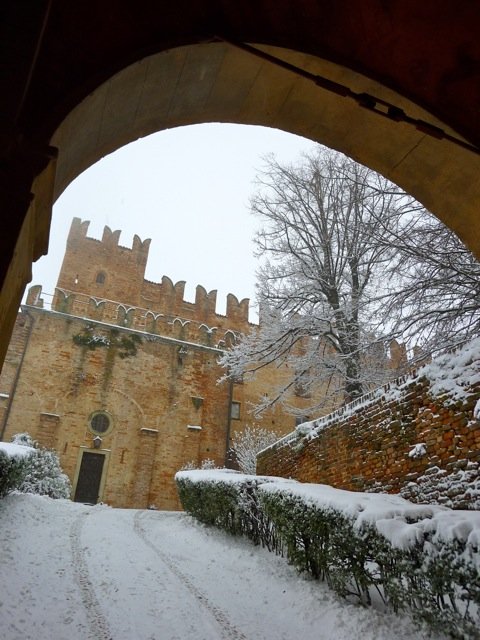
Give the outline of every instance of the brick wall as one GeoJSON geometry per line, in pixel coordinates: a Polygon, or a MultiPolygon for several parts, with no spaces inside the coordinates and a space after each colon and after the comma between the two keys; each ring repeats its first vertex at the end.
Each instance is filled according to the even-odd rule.
{"type": "MultiPolygon", "coordinates": [[[[89,427],[90,416],[97,411],[106,411],[110,416],[114,427],[103,436],[98,453],[108,454],[105,488],[102,499],[115,506],[145,507],[151,504],[164,508],[174,509],[179,507],[173,476],[184,463],[210,458],[222,466],[225,460],[230,394],[228,384],[216,384],[222,370],[217,362],[219,350],[191,344],[180,356],[181,344],[153,335],[143,333],[135,355],[121,358],[121,346],[90,348],[75,343],[72,337],[85,334],[102,336],[118,342],[134,333],[130,330],[107,326],[31,306],[28,318],[33,321],[20,375],[14,393],[10,393],[14,378],[7,367],[0,380],[8,398],[9,415],[3,439],[8,442],[15,433],[26,431],[44,446],[55,448],[59,453],[62,466],[73,482],[82,450],[93,450],[93,434],[89,427]],[[193,432],[188,425],[202,427],[193,432]],[[204,398],[200,404],[191,398],[204,398]]],[[[17,345],[25,344],[23,326],[25,315],[21,313],[18,330],[10,355],[13,364],[22,355],[17,345]]]]}
{"type": "MultiPolygon", "coordinates": [[[[480,397],[480,383],[477,372],[479,363],[474,361],[465,365],[466,379],[454,383],[451,390],[441,388],[442,371],[436,371],[436,380],[427,377],[432,365],[420,369],[418,375],[386,386],[360,401],[321,419],[305,425],[258,456],[257,473],[290,477],[306,482],[322,483],[349,490],[391,492],[419,502],[433,502],[457,508],[480,508],[480,422],[474,418],[474,409],[480,397]]],[[[448,379],[452,374],[447,365],[444,377],[448,379]]]]}
{"type": "MultiPolygon", "coordinates": [[[[158,284],[143,279],[150,245],[135,235],[131,248],[119,246],[120,232],[105,227],[101,241],[87,237],[88,223],[74,218],[51,311],[43,305],[41,285],[31,286],[26,303],[19,315],[0,380],[0,414],[2,418],[2,439],[8,441],[16,433],[26,431],[43,445],[58,450],[63,468],[75,486],[86,451],[104,455],[100,498],[113,506],[179,508],[173,476],[185,463],[199,464],[207,458],[221,466],[226,462],[230,439],[254,422],[281,435],[293,430],[296,419],[276,405],[258,418],[249,412],[262,396],[275,394],[277,386],[286,384],[292,375],[287,366],[263,367],[253,380],[217,383],[225,372],[217,362],[223,350],[234,342],[236,333],[249,331],[254,327],[248,321],[248,302],[228,294],[226,315],[216,314],[216,293],[197,285],[195,303],[184,301],[185,282],[174,283],[165,275],[158,284]],[[110,416],[112,428],[104,434],[97,449],[91,425],[92,414],[101,411],[110,416]],[[124,358],[120,344],[133,336],[139,339],[135,354],[124,358]],[[108,345],[90,345],[75,340],[89,336],[108,341],[108,345]],[[233,401],[240,412],[233,419],[229,410],[233,401]]],[[[287,402],[306,418],[311,400],[291,390],[287,402]]],[[[406,356],[404,348],[397,344],[394,366],[398,368],[406,356]]]]}
{"type": "Polygon", "coordinates": [[[32,328],[33,318],[26,314],[20,314],[17,319],[14,328],[7,353],[1,370],[0,381],[0,439],[2,441],[8,419],[10,410],[11,399],[15,392],[18,383],[18,379],[22,369],[24,354],[32,328]]]}
{"type": "MultiPolygon", "coordinates": [[[[216,313],[216,290],[208,292],[200,284],[196,288],[195,303],[184,300],[185,281],[174,283],[165,275],[158,284],[144,279],[151,240],[142,241],[135,235],[130,249],[119,245],[120,231],[113,231],[106,225],[101,241],[87,236],[89,222],[74,218],[69,233],[66,250],[59,276],[52,308],[58,311],[127,326],[156,333],[170,334],[183,339],[225,340],[227,331],[246,332],[251,328],[248,321],[249,299],[238,300],[231,292],[227,297],[226,316],[216,313]],[[172,324],[176,318],[190,322],[172,324]],[[206,334],[205,329],[213,331],[206,334]]],[[[30,293],[26,303],[36,306],[42,292],[36,286],[30,293]]]]}

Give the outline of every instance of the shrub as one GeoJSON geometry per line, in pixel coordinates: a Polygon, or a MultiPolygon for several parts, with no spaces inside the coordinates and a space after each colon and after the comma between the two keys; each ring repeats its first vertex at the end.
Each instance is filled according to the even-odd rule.
{"type": "Polygon", "coordinates": [[[26,470],[24,458],[14,457],[9,456],[5,451],[0,450],[0,499],[17,488],[21,483],[25,474],[26,470]]]}
{"type": "Polygon", "coordinates": [[[359,544],[358,535],[349,519],[333,508],[319,509],[313,505],[305,503],[300,497],[281,491],[272,493],[260,491],[259,496],[260,505],[275,527],[278,536],[283,540],[287,558],[299,571],[308,573],[316,579],[324,580],[338,593],[344,597],[355,595],[362,601],[370,603],[369,587],[375,583],[375,579],[370,569],[365,569],[372,560],[368,544],[359,544]]]}
{"type": "Polygon", "coordinates": [[[255,425],[247,427],[242,431],[234,433],[232,440],[231,453],[234,455],[240,469],[244,473],[254,475],[256,471],[257,454],[270,445],[279,440],[280,435],[272,431],[255,425]]]}
{"type": "Polygon", "coordinates": [[[250,539],[256,544],[261,544],[271,550],[279,551],[273,527],[258,503],[258,484],[270,481],[267,477],[248,476],[229,469],[216,470],[206,472],[199,470],[178,472],[175,477],[181,503],[185,511],[204,524],[216,526],[233,535],[244,535],[250,539]]]}
{"type": "Polygon", "coordinates": [[[205,477],[202,471],[194,470],[184,472],[180,471],[176,476],[177,487],[183,507],[187,512],[204,524],[216,526],[225,530],[232,534],[242,533],[240,525],[238,501],[239,503],[238,485],[227,480],[227,473],[224,480],[210,480],[206,478],[201,482],[196,482],[196,476],[200,473],[205,477]]]}
{"type": "Polygon", "coordinates": [[[277,478],[244,475],[225,470],[211,472],[178,472],[176,479],[181,501],[186,511],[206,524],[217,526],[233,534],[242,534],[276,552],[286,556],[296,568],[326,582],[342,597],[354,597],[364,604],[370,604],[375,591],[387,608],[396,611],[410,609],[414,619],[455,638],[480,638],[480,582],[479,567],[480,514],[461,512],[425,505],[413,505],[398,497],[347,492],[320,485],[307,485],[277,478]]]}
{"type": "Polygon", "coordinates": [[[12,439],[14,443],[32,447],[33,449],[32,453],[22,460],[24,466],[22,479],[15,488],[22,493],[31,493],[48,496],[52,498],[62,498],[66,499],[70,497],[71,489],[70,479],[63,472],[60,466],[58,455],[55,451],[46,448],[42,448],[27,433],[16,434],[12,439]]]}

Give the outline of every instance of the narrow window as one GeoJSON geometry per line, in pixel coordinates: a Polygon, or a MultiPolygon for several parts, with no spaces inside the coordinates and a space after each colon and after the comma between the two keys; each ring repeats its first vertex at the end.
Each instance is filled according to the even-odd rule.
{"type": "Polygon", "coordinates": [[[240,418],[240,410],[241,404],[242,403],[233,401],[231,404],[231,418],[234,419],[239,420],[240,418]]]}
{"type": "Polygon", "coordinates": [[[105,273],[101,271],[102,272],[98,272],[96,278],[96,283],[100,284],[104,284],[105,282],[106,277],[105,273]]]}

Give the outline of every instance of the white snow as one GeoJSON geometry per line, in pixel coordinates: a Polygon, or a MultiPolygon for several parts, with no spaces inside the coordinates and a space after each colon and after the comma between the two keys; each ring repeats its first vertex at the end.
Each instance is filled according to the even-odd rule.
{"type": "MultiPolygon", "coordinates": [[[[295,430],[264,449],[261,453],[271,448],[276,448],[292,444],[300,437],[308,439],[314,439],[325,429],[332,424],[343,420],[382,399],[387,402],[395,401],[401,402],[409,386],[415,381],[425,377],[429,380],[430,386],[429,392],[434,396],[448,395],[447,403],[463,400],[473,393],[472,387],[480,383],[480,338],[476,338],[459,347],[455,352],[438,355],[430,364],[423,365],[415,372],[403,376],[365,394],[359,398],[322,417],[298,425],[295,430]]],[[[480,399],[473,413],[474,419],[480,419],[480,399]]]]}
{"type": "Polygon", "coordinates": [[[0,575],[0,639],[5,640],[68,640],[72,639],[155,640],[313,640],[349,640],[360,637],[364,640],[417,640],[422,638],[439,639],[415,628],[406,616],[397,616],[350,604],[337,598],[324,584],[303,578],[282,559],[242,540],[199,525],[185,514],[159,511],[113,509],[106,506],[89,506],[32,495],[12,494],[0,501],[0,533],[2,561],[0,575]]]}
{"type": "Polygon", "coordinates": [[[473,418],[476,420],[480,420],[480,399],[479,399],[476,404],[473,413],[473,418]]]}
{"type": "Polygon", "coordinates": [[[208,481],[220,481],[230,483],[241,483],[248,479],[255,479],[259,484],[259,490],[272,493],[283,492],[298,497],[307,504],[311,504],[326,509],[331,508],[353,519],[353,525],[359,528],[365,523],[373,525],[395,547],[405,549],[425,539],[427,533],[435,533],[433,540],[449,541],[457,539],[467,543],[475,557],[475,562],[480,563],[479,551],[475,541],[480,539],[480,511],[452,510],[443,506],[413,503],[397,495],[377,493],[354,492],[335,488],[328,485],[298,482],[293,480],[271,476],[250,476],[227,469],[214,469],[212,470],[192,470],[178,472],[177,477],[187,478],[193,482],[208,481]]]}
{"type": "Polygon", "coordinates": [[[442,354],[430,363],[420,368],[417,373],[418,377],[425,376],[430,380],[430,391],[434,396],[446,393],[454,400],[460,400],[469,395],[469,389],[480,382],[480,337],[470,341],[453,353],[442,354]]]}
{"type": "Polygon", "coordinates": [[[4,442],[0,442],[0,450],[5,452],[9,458],[22,458],[30,454],[36,450],[31,447],[26,446],[17,444],[4,442]]]}
{"type": "Polygon", "coordinates": [[[276,476],[263,476],[246,474],[236,470],[225,468],[212,468],[210,469],[190,469],[177,472],[174,478],[186,478],[193,482],[211,482],[238,483],[242,483],[249,480],[254,481],[259,484],[273,482],[281,486],[284,482],[289,486],[293,484],[297,485],[297,481],[276,476]]]}
{"type": "Polygon", "coordinates": [[[426,443],[418,443],[413,445],[412,445],[411,449],[407,455],[411,458],[418,458],[423,457],[426,453],[427,452],[426,447],[426,443]]]}

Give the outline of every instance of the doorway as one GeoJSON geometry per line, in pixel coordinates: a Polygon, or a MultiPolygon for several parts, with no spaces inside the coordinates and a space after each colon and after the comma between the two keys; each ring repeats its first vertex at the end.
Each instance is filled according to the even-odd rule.
{"type": "Polygon", "coordinates": [[[75,490],[74,501],[89,504],[97,504],[101,497],[103,486],[102,482],[105,464],[106,455],[102,453],[94,453],[90,451],[82,451],[81,456],[80,463],[75,490]]]}

